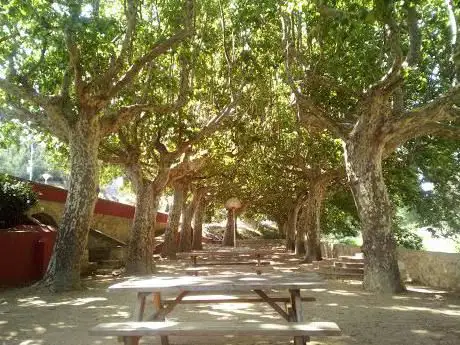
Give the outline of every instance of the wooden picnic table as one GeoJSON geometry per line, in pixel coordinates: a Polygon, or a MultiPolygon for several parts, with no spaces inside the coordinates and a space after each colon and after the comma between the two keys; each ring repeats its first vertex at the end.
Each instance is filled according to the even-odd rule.
{"type": "MultiPolygon", "coordinates": [[[[166,315],[170,313],[189,294],[217,292],[218,293],[253,293],[263,302],[267,303],[284,319],[289,322],[304,322],[304,311],[302,306],[301,289],[311,289],[323,286],[324,282],[317,274],[307,272],[299,274],[278,272],[266,274],[262,276],[253,274],[245,275],[191,276],[155,276],[151,278],[133,279],[110,286],[108,291],[131,291],[137,293],[137,297],[133,321],[151,320],[156,321],[165,320],[166,315]],[[274,290],[283,293],[290,302],[290,308],[286,310],[276,303],[280,301],[279,297],[275,298],[268,295],[274,290]],[[153,295],[153,303],[154,313],[146,318],[144,314],[147,297],[153,295]],[[165,304],[162,299],[162,294],[172,294],[176,296],[172,303],[165,304]]],[[[296,345],[301,345],[307,341],[306,337],[296,336],[294,340],[296,345]]],[[[168,337],[163,335],[161,339],[163,345],[169,344],[168,337]]],[[[206,323],[203,323],[203,334],[206,334],[206,323]]],[[[213,300],[212,303],[219,303],[219,300],[213,300]]]]}

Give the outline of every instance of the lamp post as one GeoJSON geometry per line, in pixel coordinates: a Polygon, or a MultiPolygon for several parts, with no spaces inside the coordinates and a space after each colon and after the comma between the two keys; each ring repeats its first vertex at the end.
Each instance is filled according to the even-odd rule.
{"type": "Polygon", "coordinates": [[[226,201],[225,206],[227,210],[227,224],[224,236],[222,246],[231,246],[236,247],[236,228],[237,220],[235,210],[241,208],[241,203],[239,199],[232,197],[226,201]]]}
{"type": "Polygon", "coordinates": [[[43,175],[42,173],[42,176],[44,180],[45,184],[48,184],[48,179],[52,177],[53,176],[48,173],[44,173],[43,175]]]}

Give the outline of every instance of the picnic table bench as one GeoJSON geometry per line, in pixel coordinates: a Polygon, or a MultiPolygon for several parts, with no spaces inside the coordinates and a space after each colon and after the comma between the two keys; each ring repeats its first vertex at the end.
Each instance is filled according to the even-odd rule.
{"type": "MultiPolygon", "coordinates": [[[[294,274],[279,273],[263,275],[200,276],[185,276],[153,277],[149,279],[134,279],[108,287],[110,291],[133,291],[137,292],[137,298],[133,321],[100,324],[90,330],[90,334],[104,336],[120,336],[126,345],[137,345],[142,336],[160,336],[162,345],[169,345],[169,336],[217,336],[232,335],[236,336],[273,335],[282,335],[294,337],[295,345],[302,345],[309,341],[309,336],[335,336],[341,334],[340,328],[333,322],[305,322],[302,304],[303,299],[300,294],[300,289],[310,289],[322,286],[323,282],[315,273],[294,274]],[[234,293],[253,293],[257,296],[253,301],[264,302],[271,306],[285,321],[285,323],[265,322],[215,321],[199,321],[189,322],[165,320],[166,316],[178,305],[187,300],[186,296],[190,297],[191,303],[200,303],[211,300],[203,298],[202,294],[217,293],[215,292],[234,293]],[[154,313],[148,318],[144,318],[144,314],[147,298],[152,295],[154,313]],[[288,297],[269,297],[268,292],[275,290],[288,292],[288,297]],[[161,293],[176,293],[176,298],[162,301],[161,293]],[[276,303],[289,300],[289,306],[284,309],[276,303]],[[198,297],[192,296],[198,293],[198,297]]],[[[213,303],[225,303],[225,298],[216,298],[213,303]]]]}

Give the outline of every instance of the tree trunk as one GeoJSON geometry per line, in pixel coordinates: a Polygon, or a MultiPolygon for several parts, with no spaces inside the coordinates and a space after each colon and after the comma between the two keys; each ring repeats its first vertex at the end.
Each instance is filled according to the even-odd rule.
{"type": "Polygon", "coordinates": [[[276,219],[275,222],[278,230],[279,238],[281,238],[285,237],[286,223],[286,221],[282,219],[276,219]]]}
{"type": "Polygon", "coordinates": [[[230,209],[228,210],[227,211],[227,223],[226,227],[222,244],[224,246],[230,246],[235,247],[236,245],[235,236],[236,238],[236,232],[235,225],[236,221],[235,216],[235,211],[234,209],[230,209]]]}
{"type": "Polygon", "coordinates": [[[287,222],[286,235],[286,250],[291,252],[295,251],[295,239],[298,213],[302,204],[302,198],[297,198],[294,203],[288,214],[287,222]]]}
{"type": "Polygon", "coordinates": [[[174,200],[173,205],[169,214],[168,220],[168,224],[165,233],[165,240],[164,245],[162,251],[162,255],[171,259],[176,259],[177,247],[177,238],[179,227],[179,225],[183,207],[185,194],[185,185],[179,181],[174,184],[174,200]]]}
{"type": "Polygon", "coordinates": [[[188,206],[184,210],[184,215],[182,224],[180,240],[179,247],[179,251],[184,252],[189,252],[192,248],[192,239],[193,235],[192,230],[192,223],[193,217],[203,195],[203,191],[199,187],[194,193],[191,201],[188,206]]]}
{"type": "Polygon", "coordinates": [[[99,171],[98,162],[98,148],[100,141],[100,132],[99,125],[90,121],[79,120],[69,134],[70,174],[70,180],[67,198],[52,257],[43,281],[54,291],[63,291],[81,288],[80,275],[81,260],[86,249],[90,223],[97,197],[99,171]]]}
{"type": "Polygon", "coordinates": [[[320,240],[321,236],[321,221],[322,205],[325,195],[326,185],[328,181],[319,177],[316,181],[312,181],[307,200],[307,206],[305,210],[305,214],[306,244],[306,248],[305,261],[309,263],[322,260],[320,240]]]}
{"type": "Polygon", "coordinates": [[[298,256],[305,256],[306,252],[305,246],[306,228],[306,214],[307,210],[305,209],[309,206],[304,204],[304,205],[299,211],[298,216],[298,220],[296,226],[295,250],[295,254],[298,256]]]}
{"type": "Polygon", "coordinates": [[[404,291],[404,286],[401,281],[397,258],[396,244],[392,230],[392,210],[382,171],[382,164],[383,145],[379,145],[378,133],[355,133],[354,137],[348,140],[344,146],[345,161],[347,174],[362,226],[364,262],[364,280],[363,285],[366,290],[384,293],[392,293],[404,291]]]}
{"type": "Polygon", "coordinates": [[[151,274],[154,270],[153,254],[155,243],[155,229],[156,217],[159,200],[159,194],[155,193],[154,188],[154,182],[142,178],[135,183],[136,195],[136,208],[129,240],[128,243],[128,254],[126,262],[126,272],[130,274],[151,274]]]}
{"type": "Polygon", "coordinates": [[[203,197],[202,197],[195,211],[194,217],[193,236],[192,249],[195,250],[199,250],[203,249],[202,242],[202,236],[203,220],[205,212],[207,200],[203,197]]]}

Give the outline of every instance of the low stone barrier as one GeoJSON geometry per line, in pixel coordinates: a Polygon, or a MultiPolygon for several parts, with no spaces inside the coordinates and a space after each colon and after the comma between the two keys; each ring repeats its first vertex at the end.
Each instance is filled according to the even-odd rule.
{"type": "MultiPolygon", "coordinates": [[[[398,262],[403,279],[414,282],[423,284],[429,286],[453,290],[460,290],[460,254],[411,250],[403,248],[398,248],[398,262]]],[[[340,244],[335,244],[332,249],[333,257],[353,255],[361,251],[360,247],[356,246],[340,244]]],[[[330,250],[325,249],[323,253],[324,257],[330,257],[330,250]]],[[[327,248],[330,244],[325,243],[322,247],[327,248]]]]}

